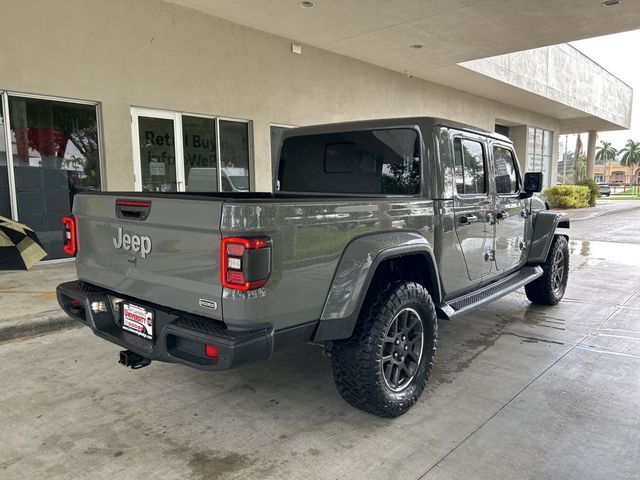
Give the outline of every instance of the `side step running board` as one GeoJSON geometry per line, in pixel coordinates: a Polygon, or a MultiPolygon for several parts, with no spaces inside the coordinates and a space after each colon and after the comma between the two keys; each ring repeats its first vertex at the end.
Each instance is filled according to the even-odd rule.
{"type": "Polygon", "coordinates": [[[471,293],[453,299],[448,302],[441,303],[437,308],[439,317],[448,320],[468,312],[480,306],[498,299],[527,284],[538,278],[544,273],[540,266],[527,266],[508,276],[471,293]]]}

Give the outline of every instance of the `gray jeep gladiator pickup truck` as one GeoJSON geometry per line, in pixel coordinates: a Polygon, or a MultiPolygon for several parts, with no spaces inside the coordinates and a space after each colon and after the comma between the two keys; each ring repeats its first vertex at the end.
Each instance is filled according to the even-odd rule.
{"type": "Polygon", "coordinates": [[[380,416],[395,417],[405,412],[421,397],[435,358],[438,320],[450,320],[523,286],[530,301],[552,306],[562,299],[568,279],[569,255],[566,235],[555,230],[570,225],[567,217],[549,211],[534,193],[541,191],[542,173],[527,173],[523,179],[511,141],[499,134],[436,118],[401,118],[298,128],[285,133],[275,167],[273,193],[173,193],[89,192],[76,195],[72,215],[64,219],[67,252],[76,254],[78,280],[57,286],[58,302],[68,314],[90,327],[96,335],[122,347],[120,362],[137,369],[155,360],[174,362],[205,370],[218,370],[269,358],[278,350],[303,341],[323,344],[330,353],[337,390],[351,405],[380,416]]]}

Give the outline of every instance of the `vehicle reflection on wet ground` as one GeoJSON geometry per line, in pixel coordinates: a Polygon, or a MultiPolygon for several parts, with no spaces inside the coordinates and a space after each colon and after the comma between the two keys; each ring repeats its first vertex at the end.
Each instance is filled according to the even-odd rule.
{"type": "Polygon", "coordinates": [[[280,353],[270,362],[213,374],[161,363],[135,372],[117,366],[118,348],[94,338],[85,328],[4,344],[0,350],[0,378],[6,379],[0,394],[0,421],[3,426],[3,448],[0,454],[1,478],[93,478],[157,476],[164,478],[229,478],[386,479],[391,478],[586,478],[637,479],[640,451],[637,446],[640,421],[640,245],[571,240],[571,277],[564,301],[555,307],[533,306],[521,290],[454,321],[440,323],[439,349],[430,385],[417,406],[398,420],[384,420],[359,411],[342,402],[332,383],[330,363],[316,346],[305,345],[280,353]]]}

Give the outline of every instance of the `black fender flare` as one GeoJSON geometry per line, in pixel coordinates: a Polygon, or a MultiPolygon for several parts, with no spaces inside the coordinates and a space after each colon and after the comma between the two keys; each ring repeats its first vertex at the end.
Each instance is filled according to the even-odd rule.
{"type": "Polygon", "coordinates": [[[417,254],[424,255],[429,269],[427,274],[430,279],[433,299],[437,305],[441,299],[441,287],[435,258],[431,244],[425,237],[416,232],[399,231],[373,234],[357,237],[349,243],[343,252],[326,299],[320,320],[314,338],[317,342],[347,338],[351,336],[366,295],[376,271],[380,264],[388,259],[417,254]]]}
{"type": "MultiPolygon", "coordinates": [[[[538,211],[533,220],[533,227],[529,252],[527,260],[527,265],[539,265],[545,261],[552,243],[557,228],[570,228],[570,220],[569,216],[563,213],[547,211],[538,211]]],[[[564,234],[568,238],[568,235],[564,234]]]]}

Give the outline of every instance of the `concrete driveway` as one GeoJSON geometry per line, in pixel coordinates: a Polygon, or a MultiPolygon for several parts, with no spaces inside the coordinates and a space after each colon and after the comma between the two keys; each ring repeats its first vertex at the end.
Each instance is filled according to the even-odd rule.
{"type": "Polygon", "coordinates": [[[98,339],[85,328],[0,344],[0,422],[1,428],[0,479],[46,478],[279,479],[476,479],[550,478],[565,479],[638,479],[640,461],[640,245],[572,241],[571,278],[566,297],[558,307],[532,307],[522,292],[516,292],[478,312],[451,322],[442,322],[436,366],[426,394],[410,412],[397,420],[384,420],[353,409],[340,399],[332,383],[330,363],[318,347],[304,345],[280,354],[270,362],[214,375],[160,362],[136,372],[117,365],[119,348],[98,339]]]}

